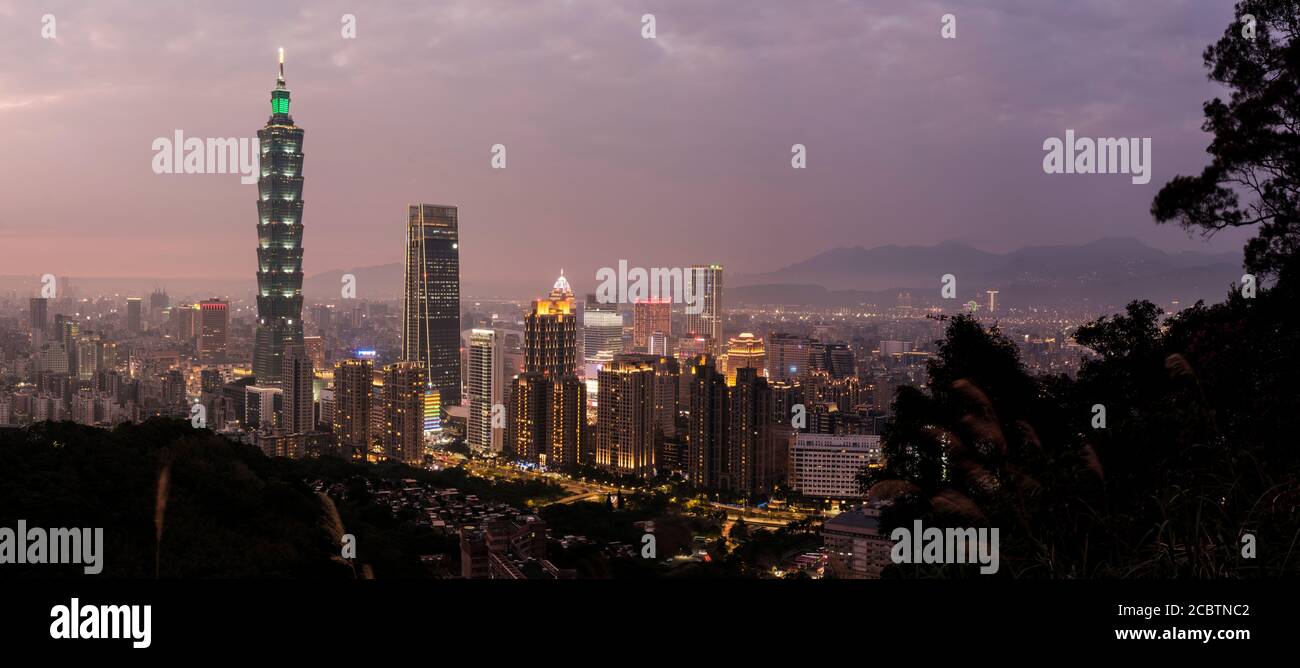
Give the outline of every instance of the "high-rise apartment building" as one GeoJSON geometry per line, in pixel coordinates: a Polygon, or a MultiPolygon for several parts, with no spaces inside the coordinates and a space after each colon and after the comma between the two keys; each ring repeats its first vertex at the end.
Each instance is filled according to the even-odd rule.
{"type": "Polygon", "coordinates": [[[284,366],[283,357],[286,344],[302,344],[303,214],[303,149],[304,131],[295,125],[290,113],[290,92],[285,85],[283,51],[281,51],[277,84],[271,95],[272,113],[265,126],[258,131],[261,173],[258,182],[258,224],[257,319],[253,355],[253,372],[260,386],[279,387],[284,366]]]}
{"type": "Polygon", "coordinates": [[[614,359],[624,362],[634,362],[650,366],[655,373],[652,398],[654,403],[655,421],[653,428],[663,438],[674,438],[677,434],[677,420],[681,405],[681,364],[677,358],[668,356],[634,353],[625,353],[614,359]]]}
{"type": "Polygon", "coordinates": [[[812,352],[810,360],[813,370],[826,372],[830,377],[836,379],[845,378],[856,375],[856,361],[853,353],[846,343],[816,342],[812,344],[812,352]]]}
{"type": "Polygon", "coordinates": [[[773,333],[767,338],[766,347],[768,360],[767,365],[770,380],[792,382],[811,370],[812,339],[806,337],[783,333],[773,333]]]}
{"type": "Polygon", "coordinates": [[[56,341],[43,344],[40,350],[33,355],[33,362],[36,373],[47,372],[58,374],[67,374],[70,370],[68,354],[62,343],[56,341]]]}
{"type": "Polygon", "coordinates": [[[665,356],[673,354],[672,338],[668,335],[660,332],[656,332],[649,335],[645,352],[652,355],[656,355],[665,356]]]}
{"type": "Polygon", "coordinates": [[[277,403],[282,409],[283,391],[277,387],[265,387],[250,385],[245,388],[245,413],[247,424],[262,433],[270,433],[281,425],[277,423],[277,403]]]}
{"type": "Polygon", "coordinates": [[[638,352],[650,352],[650,338],[657,333],[666,336],[671,334],[671,301],[666,298],[652,298],[638,301],[634,304],[633,323],[633,338],[632,342],[634,350],[638,352]]]}
{"type": "Polygon", "coordinates": [[[710,265],[699,265],[692,267],[690,275],[694,283],[693,294],[699,295],[702,300],[702,310],[698,313],[687,313],[687,333],[705,339],[711,353],[716,353],[723,342],[723,327],[725,315],[723,309],[723,267],[719,263],[710,265]]]}
{"type": "Polygon", "coordinates": [[[192,345],[200,330],[200,304],[184,304],[170,310],[176,341],[188,347],[192,345]]]}
{"type": "Polygon", "coordinates": [[[728,443],[728,476],[731,491],[747,496],[771,493],[778,481],[776,445],[773,431],[772,394],[766,379],[761,376],[759,369],[744,367],[738,369],[735,382],[730,389],[728,443]]]}
{"type": "Polygon", "coordinates": [[[383,377],[384,444],[386,453],[389,458],[416,466],[423,462],[424,448],[424,412],[427,394],[437,391],[428,386],[423,363],[418,362],[399,362],[385,367],[383,377]]]}
{"type": "Polygon", "coordinates": [[[724,488],[727,484],[729,412],[729,395],[725,376],[717,371],[714,359],[711,355],[702,355],[690,362],[687,394],[689,416],[686,433],[687,445],[687,477],[693,486],[708,489],[724,488]]]}
{"type": "Polygon", "coordinates": [[[566,279],[561,273],[547,298],[535,300],[530,311],[525,316],[525,372],[540,373],[550,378],[557,378],[576,373],[577,365],[577,317],[572,291],[566,279]]]}
{"type": "Polygon", "coordinates": [[[504,343],[494,329],[474,329],[471,333],[468,353],[466,394],[468,401],[467,443],[472,448],[499,453],[503,449],[505,430],[501,428],[494,428],[494,416],[497,406],[504,408],[504,393],[506,385],[506,372],[504,360],[504,343]]]}
{"type": "Polygon", "coordinates": [[[284,391],[282,410],[283,416],[282,425],[286,434],[301,434],[315,431],[313,388],[313,364],[302,345],[291,345],[286,347],[283,359],[282,387],[284,391]]]}
{"type": "Polygon", "coordinates": [[[426,204],[415,204],[408,207],[402,328],[402,360],[424,363],[429,383],[437,390],[443,406],[459,406],[461,402],[460,352],[460,291],[458,225],[457,207],[426,204]]]}
{"type": "Polygon", "coordinates": [[[64,371],[75,372],[78,368],[78,359],[77,340],[81,331],[80,324],[74,317],[58,314],[55,317],[55,335],[61,344],[66,356],[67,367],[64,371]]]}
{"type": "Polygon", "coordinates": [[[585,455],[583,437],[586,421],[586,387],[577,377],[577,324],[573,292],[562,274],[546,298],[535,300],[525,318],[524,347],[525,372],[514,379],[509,407],[510,433],[508,447],[519,459],[540,463],[544,460],[548,467],[562,467],[582,463],[585,455]]]}
{"type": "Polygon", "coordinates": [[[368,359],[350,359],[337,364],[334,373],[334,401],[333,430],[340,446],[351,450],[354,456],[364,457],[369,450],[370,440],[372,365],[368,359]]]}
{"type": "Polygon", "coordinates": [[[550,414],[550,443],[545,465],[552,469],[572,467],[585,462],[586,450],[586,408],[587,404],[586,387],[575,374],[571,374],[550,381],[551,387],[550,414]]]}
{"type": "Polygon", "coordinates": [[[333,318],[333,305],[323,304],[317,304],[312,309],[312,318],[317,332],[323,334],[330,329],[333,318]]]}
{"type": "Polygon", "coordinates": [[[29,331],[33,333],[38,332],[43,334],[47,331],[49,323],[48,314],[48,304],[49,300],[46,298],[38,297],[36,298],[31,298],[29,304],[29,331]]]}
{"type": "Polygon", "coordinates": [[[511,385],[509,399],[506,449],[510,455],[520,460],[535,463],[540,462],[548,452],[551,435],[551,381],[541,374],[525,372],[515,377],[511,385]]]}
{"type": "Polygon", "coordinates": [[[77,361],[75,375],[78,380],[84,381],[93,379],[98,371],[102,368],[102,338],[99,334],[89,331],[84,331],[74,340],[77,353],[75,357],[77,361]]]}
{"type": "Polygon", "coordinates": [[[656,467],[655,452],[658,424],[655,408],[655,369],[649,362],[619,357],[599,370],[595,454],[595,464],[618,473],[642,476],[653,476],[656,467]]]}
{"type": "Polygon", "coordinates": [[[304,348],[308,357],[312,363],[313,369],[320,370],[325,369],[325,345],[323,337],[319,336],[304,336],[304,348]]]}
{"type": "Polygon", "coordinates": [[[131,297],[127,299],[126,320],[126,328],[128,333],[137,334],[143,331],[142,308],[142,300],[138,297],[131,297]]]}
{"type": "MultiPolygon", "coordinates": [[[[227,353],[229,321],[229,303],[216,298],[198,303],[199,359],[205,363],[221,362],[225,360],[227,353]]],[[[283,364],[283,352],[280,353],[281,364],[283,364]]],[[[258,384],[265,386],[258,377],[258,384]]],[[[276,378],[281,375],[277,371],[276,378]]]]}
{"type": "Polygon", "coordinates": [[[839,435],[808,433],[798,433],[791,449],[789,465],[789,481],[791,488],[806,496],[837,499],[862,498],[864,494],[858,483],[857,477],[865,468],[879,464],[881,457],[881,437],[877,435],[839,435]]]}

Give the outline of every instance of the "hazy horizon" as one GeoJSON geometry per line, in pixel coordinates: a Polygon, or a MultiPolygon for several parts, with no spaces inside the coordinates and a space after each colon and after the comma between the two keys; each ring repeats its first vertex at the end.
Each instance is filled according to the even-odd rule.
{"type": "Polygon", "coordinates": [[[462,278],[467,285],[546,286],[561,267],[580,284],[593,283],[595,269],[625,260],[642,267],[721,262],[732,275],[770,271],[836,247],[965,243],[990,252],[1128,236],[1165,251],[1238,252],[1250,231],[1233,230],[1207,242],[1152,222],[1147,211],[1156,190],[1175,174],[1199,172],[1209,136],[1200,130],[1202,102],[1220,93],[1207,79],[1199,55],[1231,19],[1231,2],[1049,3],[919,2],[886,8],[828,1],[812,13],[796,3],[756,2],[740,10],[725,2],[576,2],[541,6],[486,2],[394,3],[362,10],[343,3],[267,6],[249,1],[184,8],[151,1],[36,8],[0,1],[0,51],[11,65],[0,67],[0,117],[9,129],[0,139],[0,177],[10,186],[0,205],[1,274],[253,281],[257,193],[233,175],[156,175],[150,170],[151,142],[179,130],[196,137],[251,137],[267,119],[278,47],[284,47],[295,122],[305,130],[305,275],[400,262],[407,203],[432,202],[460,207],[462,278]],[[1133,186],[1127,177],[1044,175],[1041,142],[1069,130],[1088,136],[1153,137],[1151,183],[1133,186]],[[940,17],[950,11],[958,17],[958,39],[940,39],[940,17]],[[808,169],[790,169],[790,146],[807,145],[808,169]],[[508,168],[490,169],[490,146],[507,145],[508,168]],[[640,16],[655,13],[658,37],[642,40],[640,16]],[[357,38],[340,37],[340,16],[356,14],[357,38]],[[57,39],[41,39],[41,16],[57,16],[57,39]]]}

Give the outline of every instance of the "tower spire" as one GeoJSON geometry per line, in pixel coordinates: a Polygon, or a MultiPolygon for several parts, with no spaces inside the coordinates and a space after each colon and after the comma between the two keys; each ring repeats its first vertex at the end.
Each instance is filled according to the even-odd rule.
{"type": "MultiPolygon", "coordinates": [[[[275,88],[271,93],[272,111],[273,117],[278,116],[282,116],[287,117],[289,113],[290,97],[290,92],[286,85],[284,74],[284,47],[279,47],[279,65],[277,81],[275,88]]],[[[291,123],[291,119],[283,118],[279,120],[287,120],[291,123]]]]}

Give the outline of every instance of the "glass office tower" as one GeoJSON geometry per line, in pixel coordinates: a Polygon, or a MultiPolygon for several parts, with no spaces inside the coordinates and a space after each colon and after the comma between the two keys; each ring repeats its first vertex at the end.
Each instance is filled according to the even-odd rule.
{"type": "Polygon", "coordinates": [[[458,215],[456,207],[425,204],[409,205],[407,230],[402,340],[402,360],[423,363],[427,370],[427,380],[440,394],[442,407],[458,406],[461,402],[458,215]]]}
{"type": "Polygon", "coordinates": [[[258,133],[260,148],[260,166],[258,212],[258,319],[254,344],[253,371],[259,385],[276,387],[281,384],[284,365],[283,358],[286,344],[303,344],[302,307],[302,240],[303,130],[295,125],[289,113],[290,91],[285,87],[282,49],[277,86],[271,93],[272,114],[267,123],[258,133]]]}

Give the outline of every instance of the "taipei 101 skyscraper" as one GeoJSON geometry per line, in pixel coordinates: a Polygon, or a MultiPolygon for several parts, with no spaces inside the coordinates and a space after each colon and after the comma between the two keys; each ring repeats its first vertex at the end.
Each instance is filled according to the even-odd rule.
{"type": "Polygon", "coordinates": [[[260,166],[258,210],[258,316],[253,355],[253,371],[258,385],[275,387],[282,383],[284,353],[287,346],[303,343],[302,307],[303,259],[302,238],[303,130],[295,125],[289,113],[290,97],[284,78],[284,51],[280,49],[278,84],[271,93],[272,113],[267,123],[258,133],[260,148],[260,166]]]}

